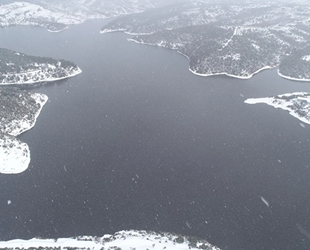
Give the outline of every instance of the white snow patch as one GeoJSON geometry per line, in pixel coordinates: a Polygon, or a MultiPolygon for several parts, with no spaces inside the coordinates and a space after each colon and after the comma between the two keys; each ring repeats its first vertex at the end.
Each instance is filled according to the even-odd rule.
{"type": "Polygon", "coordinates": [[[308,124],[310,124],[310,93],[304,92],[293,92],[295,93],[291,93],[279,95],[275,97],[257,98],[250,98],[244,101],[245,103],[250,104],[264,103],[273,107],[289,111],[290,115],[298,119],[302,122],[308,124]]]}
{"type": "Polygon", "coordinates": [[[113,235],[105,235],[101,237],[84,236],[73,238],[45,239],[39,239],[35,238],[28,240],[22,240],[18,239],[14,240],[0,242],[0,248],[22,249],[35,248],[59,248],[61,249],[72,248],[98,250],[102,249],[109,250],[119,248],[122,250],[142,250],[149,249],[160,250],[164,249],[169,250],[186,250],[191,249],[196,250],[200,249],[215,250],[221,250],[205,241],[197,241],[196,246],[190,246],[190,243],[186,237],[164,233],[158,233],[142,231],[132,231],[122,231],[118,232],[113,235]]]}
{"type": "MultiPolygon", "coordinates": [[[[0,173],[5,174],[18,174],[26,170],[27,169],[30,162],[30,153],[29,148],[27,144],[22,142],[18,139],[12,136],[6,135],[2,135],[0,138],[0,173]]],[[[7,205],[11,204],[9,200],[7,205]]]]}
{"type": "Polygon", "coordinates": [[[301,58],[301,59],[306,61],[310,61],[310,55],[306,55],[301,58]]]}
{"type": "Polygon", "coordinates": [[[254,75],[258,73],[263,70],[270,69],[274,68],[270,66],[265,66],[251,74],[247,72],[243,71],[243,75],[239,76],[240,75],[234,75],[226,73],[228,72],[212,73],[208,73],[204,74],[198,73],[195,71],[191,69],[189,69],[191,72],[197,75],[202,76],[208,76],[223,75],[227,75],[227,76],[236,78],[241,79],[250,79],[254,75]]]}

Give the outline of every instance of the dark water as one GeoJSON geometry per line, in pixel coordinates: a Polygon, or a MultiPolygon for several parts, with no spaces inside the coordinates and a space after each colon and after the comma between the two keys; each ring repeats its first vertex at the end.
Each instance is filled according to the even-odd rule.
{"type": "Polygon", "coordinates": [[[249,105],[242,103],[246,98],[271,96],[296,91],[310,91],[310,84],[285,80],[278,77],[275,70],[265,71],[246,81],[224,77],[198,77],[189,72],[187,59],[172,51],[128,42],[122,33],[98,34],[105,21],[93,21],[67,29],[60,33],[50,33],[40,28],[20,27],[0,30],[0,46],[30,54],[72,60],[80,66],[84,73],[73,78],[42,86],[33,90],[49,95],[49,101],[43,109],[35,127],[19,137],[28,144],[31,150],[31,161],[29,169],[20,175],[0,175],[0,239],[5,240],[16,238],[47,237],[65,237],[77,235],[101,235],[125,229],[160,230],[201,237],[222,248],[231,250],[296,249],[310,249],[310,241],[305,232],[310,232],[310,157],[309,126],[301,127],[298,120],[287,113],[265,105],[249,105]],[[270,203],[268,208],[259,197],[263,197],[270,203]]]}

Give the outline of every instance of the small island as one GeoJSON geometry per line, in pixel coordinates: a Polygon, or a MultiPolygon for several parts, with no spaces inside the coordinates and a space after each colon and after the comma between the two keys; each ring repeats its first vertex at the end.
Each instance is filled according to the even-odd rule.
{"type": "Polygon", "coordinates": [[[167,7],[117,18],[101,28],[101,33],[121,31],[132,36],[127,40],[138,43],[162,47],[175,50],[189,59],[189,71],[200,76],[225,75],[242,79],[249,79],[255,74],[265,69],[277,68],[280,76],[294,80],[309,81],[310,77],[309,68],[310,64],[308,42],[310,38],[309,18],[310,12],[309,4],[287,3],[246,3],[242,4],[230,3],[223,4],[197,1],[184,2],[167,7]]]}
{"type": "Polygon", "coordinates": [[[206,241],[194,237],[190,237],[161,232],[158,233],[150,231],[141,231],[130,230],[126,231],[121,231],[111,235],[105,235],[101,237],[83,236],[71,238],[49,239],[39,239],[35,238],[30,240],[22,240],[0,241],[0,249],[5,250],[30,249],[34,250],[45,249],[53,250],[62,249],[78,249],[85,250],[89,249],[98,250],[102,249],[111,250],[127,250],[131,249],[140,250],[152,249],[157,250],[161,249],[172,250],[176,250],[191,249],[196,250],[200,249],[211,250],[221,250],[217,247],[213,246],[206,241]]]}
{"type": "MultiPolygon", "coordinates": [[[[252,98],[245,100],[245,103],[250,104],[264,103],[273,107],[289,111],[290,115],[291,115],[296,118],[303,122],[303,123],[310,124],[310,93],[304,92],[293,92],[295,93],[290,93],[286,94],[278,95],[274,97],[258,98],[252,98]]],[[[304,126],[303,124],[300,125],[304,126]]]]}

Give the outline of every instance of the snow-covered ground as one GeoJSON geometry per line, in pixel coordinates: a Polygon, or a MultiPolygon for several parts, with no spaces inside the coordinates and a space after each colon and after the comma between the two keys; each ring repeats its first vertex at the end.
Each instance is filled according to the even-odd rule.
{"type": "Polygon", "coordinates": [[[105,235],[101,237],[84,236],[72,238],[48,239],[39,239],[35,238],[30,240],[13,240],[0,242],[0,248],[19,249],[30,249],[28,248],[37,249],[41,248],[58,249],[69,249],[69,248],[98,250],[102,249],[107,250],[144,250],[148,249],[161,250],[165,249],[168,250],[183,250],[192,249],[221,250],[205,241],[190,237],[186,237],[167,233],[160,233],[130,230],[128,231],[122,231],[118,232],[113,235],[105,235]]]}
{"type": "Polygon", "coordinates": [[[0,5],[0,16],[1,24],[4,23],[8,26],[14,24],[21,24],[25,25],[33,23],[30,20],[43,20],[53,22],[57,22],[67,24],[76,24],[81,22],[82,20],[67,13],[63,12],[54,12],[43,7],[39,5],[22,1],[20,2],[14,2],[10,4],[0,5]]]}
{"type": "Polygon", "coordinates": [[[164,1],[157,1],[143,0],[136,1],[134,0],[124,0],[120,1],[116,0],[107,0],[103,1],[99,0],[69,0],[63,1],[41,0],[33,0],[31,1],[25,0],[17,1],[12,3],[2,4],[0,2],[0,27],[4,27],[16,25],[22,25],[41,26],[52,32],[57,32],[67,28],[68,25],[81,23],[87,20],[94,19],[100,19],[133,13],[143,12],[144,10],[153,8],[160,5],[169,4],[164,1]]]}
{"type": "Polygon", "coordinates": [[[4,96],[2,96],[2,92],[0,92],[0,98],[2,98],[1,104],[2,108],[1,112],[0,129],[0,173],[9,174],[18,174],[26,170],[30,162],[30,152],[27,144],[14,137],[30,129],[34,126],[39,115],[44,105],[48,99],[46,95],[38,93],[29,93],[25,91],[19,92],[18,98],[8,97],[4,100],[4,96]]]}
{"type": "Polygon", "coordinates": [[[260,69],[253,73],[251,73],[244,71],[244,75],[246,76],[239,76],[230,74],[226,72],[218,73],[208,73],[204,74],[198,73],[195,71],[191,69],[189,69],[192,73],[201,76],[210,76],[221,75],[225,75],[231,77],[240,79],[245,80],[252,78],[254,75],[264,70],[268,69],[272,69],[274,67],[268,66],[264,66],[264,67],[260,69]]]}
{"type": "Polygon", "coordinates": [[[48,98],[46,95],[39,93],[33,93],[31,96],[34,101],[35,101],[36,105],[38,108],[35,114],[33,115],[26,115],[20,119],[16,119],[11,122],[6,128],[4,131],[6,133],[13,136],[17,136],[26,131],[30,129],[34,126],[39,115],[42,109],[46,102],[47,102],[48,98]]]}
{"type": "Polygon", "coordinates": [[[4,135],[0,136],[0,173],[5,174],[17,174],[22,172],[26,170],[28,167],[30,160],[30,153],[29,148],[27,144],[22,142],[18,139],[12,136],[7,135],[4,135]]]}
{"type": "Polygon", "coordinates": [[[308,46],[307,42],[310,38],[309,25],[309,16],[310,10],[309,3],[294,3],[290,4],[282,3],[249,3],[244,5],[235,3],[219,4],[215,1],[194,1],[185,2],[165,8],[149,11],[148,13],[123,16],[111,21],[101,28],[101,33],[106,33],[114,31],[123,31],[134,36],[127,40],[138,43],[158,46],[174,50],[189,58],[189,68],[191,72],[200,76],[225,75],[242,79],[249,79],[255,74],[267,68],[279,68],[279,75],[294,80],[309,81],[310,77],[309,65],[309,50],[300,51],[308,46]],[[299,63],[292,63],[292,58],[299,59],[299,63]]]}
{"type": "Polygon", "coordinates": [[[82,71],[79,67],[63,68],[55,68],[47,66],[48,67],[38,67],[41,69],[28,71],[18,73],[14,73],[4,74],[0,75],[1,80],[0,85],[7,85],[14,84],[12,85],[21,84],[31,84],[41,82],[47,82],[56,81],[64,79],[75,76],[81,73],[82,71]],[[60,74],[63,76],[58,76],[60,74]]]}
{"type": "Polygon", "coordinates": [[[295,93],[291,93],[279,95],[274,97],[258,98],[252,98],[245,100],[245,103],[249,104],[253,104],[264,103],[273,107],[289,111],[290,115],[291,115],[296,118],[303,122],[303,123],[310,124],[310,93],[304,92],[293,92],[295,93]]]}
{"type": "Polygon", "coordinates": [[[75,16],[65,12],[61,11],[52,11],[45,8],[39,5],[26,2],[12,2],[14,3],[0,5],[0,26],[4,27],[8,26],[19,25],[25,25],[42,26],[48,28],[49,24],[64,24],[58,29],[64,29],[67,25],[80,23],[84,21],[81,17],[75,16]]]}
{"type": "MultiPolygon", "coordinates": [[[[7,136],[17,136],[33,127],[43,107],[49,98],[45,94],[31,93],[12,86],[1,86],[0,91],[0,146],[0,172],[8,174],[17,174],[27,169],[30,159],[30,153],[27,145],[15,138],[7,139],[7,136]]],[[[63,60],[56,60],[51,58],[30,56],[6,49],[0,48],[0,56],[3,60],[0,60],[0,85],[34,84],[32,83],[54,81],[74,76],[82,72],[80,68],[71,62],[63,60]]]]}
{"type": "Polygon", "coordinates": [[[283,78],[294,81],[302,81],[309,82],[310,80],[309,78],[296,78],[284,75],[285,74],[280,73],[279,69],[277,72],[279,76],[281,76],[283,78]]]}

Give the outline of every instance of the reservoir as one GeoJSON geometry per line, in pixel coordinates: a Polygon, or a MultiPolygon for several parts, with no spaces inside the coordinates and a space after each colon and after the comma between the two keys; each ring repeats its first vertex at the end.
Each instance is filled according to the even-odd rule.
{"type": "Polygon", "coordinates": [[[266,97],[293,92],[310,92],[310,83],[294,82],[280,78],[275,70],[265,70],[247,81],[223,76],[203,77],[192,74],[188,69],[188,60],[178,53],[166,49],[128,42],[129,35],[118,33],[99,34],[100,28],[109,20],[95,20],[71,27],[59,33],[50,33],[39,27],[13,27],[0,30],[0,47],[37,56],[46,56],[74,61],[82,70],[82,74],[62,81],[35,86],[32,91],[46,94],[50,99],[43,108],[34,128],[18,137],[28,144],[31,152],[31,161],[28,169],[20,175],[0,175],[0,239],[5,240],[20,238],[27,239],[35,237],[52,238],[85,235],[101,236],[128,229],[163,231],[200,237],[225,250],[310,249],[310,216],[310,156],[309,125],[301,126],[299,121],[282,110],[278,110],[264,104],[250,105],[243,103],[247,98],[266,97]]]}

